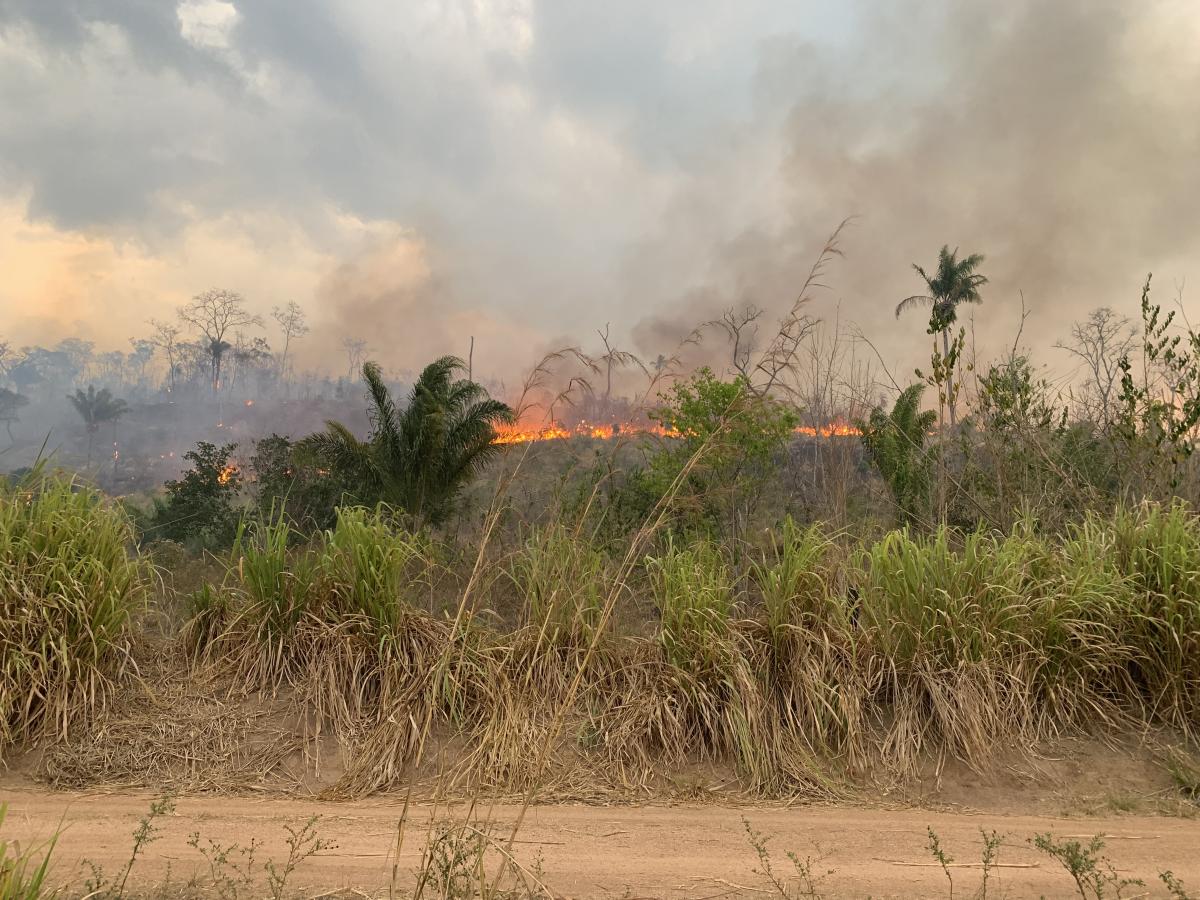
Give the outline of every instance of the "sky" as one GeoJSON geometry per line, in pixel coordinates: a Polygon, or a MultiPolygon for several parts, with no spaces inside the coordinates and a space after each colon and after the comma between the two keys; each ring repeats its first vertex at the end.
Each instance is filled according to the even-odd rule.
{"type": "Polygon", "coordinates": [[[748,301],[771,311],[788,307],[826,237],[844,218],[854,217],[811,312],[860,326],[899,371],[929,352],[921,321],[893,319],[896,302],[920,288],[910,264],[932,265],[941,244],[986,254],[984,302],[973,314],[983,354],[1013,342],[1023,301],[1030,314],[1022,338],[1050,364],[1067,365],[1051,345],[1092,308],[1108,305],[1135,316],[1141,283],[1152,269],[1164,299],[1192,303],[1187,285],[1200,272],[1200,11],[1192,0],[738,0],[494,0],[0,0],[0,338],[16,345],[78,335],[118,348],[207,287],[235,289],[260,313],[294,300],[307,311],[313,331],[296,349],[301,366],[340,372],[342,337],[363,337],[384,365],[410,371],[440,352],[464,353],[473,334],[477,370],[511,378],[549,348],[590,343],[607,322],[621,344],[652,359],[705,319],[748,301]]]}

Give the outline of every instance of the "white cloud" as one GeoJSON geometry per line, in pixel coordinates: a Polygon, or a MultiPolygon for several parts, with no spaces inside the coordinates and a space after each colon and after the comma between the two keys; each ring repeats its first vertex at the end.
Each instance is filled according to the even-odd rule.
{"type": "Polygon", "coordinates": [[[234,4],[225,0],[183,0],[176,9],[181,35],[190,43],[198,48],[219,49],[228,49],[230,45],[230,35],[239,18],[238,10],[234,4]]]}

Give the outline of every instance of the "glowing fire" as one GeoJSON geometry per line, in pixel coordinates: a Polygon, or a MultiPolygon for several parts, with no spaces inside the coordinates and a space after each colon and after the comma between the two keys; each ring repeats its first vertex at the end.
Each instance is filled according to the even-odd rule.
{"type": "Polygon", "coordinates": [[[576,437],[586,437],[606,439],[637,434],[651,434],[666,437],[676,436],[673,432],[658,425],[647,423],[619,423],[600,425],[583,421],[573,426],[566,426],[556,423],[540,428],[518,425],[500,427],[493,442],[497,444],[518,444],[536,441],[561,440],[576,437]]]}
{"type": "Polygon", "coordinates": [[[229,463],[221,470],[218,476],[218,482],[223,485],[227,484],[238,474],[239,470],[235,464],[229,463]]]}
{"type": "MultiPolygon", "coordinates": [[[[557,423],[541,428],[518,425],[499,428],[493,443],[505,445],[557,440],[580,437],[588,437],[608,440],[618,436],[655,435],[661,437],[677,437],[678,433],[654,424],[629,422],[606,425],[598,425],[584,421],[570,427],[557,423]]],[[[833,437],[858,436],[860,431],[846,422],[835,421],[819,426],[798,426],[793,430],[797,435],[826,438],[833,437]]]]}
{"type": "Polygon", "coordinates": [[[798,426],[793,430],[796,434],[814,437],[838,437],[861,436],[860,430],[844,421],[835,421],[817,427],[807,426],[798,426]]]}

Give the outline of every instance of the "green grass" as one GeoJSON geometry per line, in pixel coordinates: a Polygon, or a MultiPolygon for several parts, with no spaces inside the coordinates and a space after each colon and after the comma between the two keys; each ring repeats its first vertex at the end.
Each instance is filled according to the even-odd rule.
{"type": "MultiPolygon", "coordinates": [[[[53,896],[53,892],[47,889],[46,880],[57,839],[57,833],[43,843],[31,846],[0,836],[0,898],[7,900],[36,900],[53,896]]],[[[7,804],[0,803],[0,828],[2,830],[7,813],[7,804]]]]}
{"type": "Polygon", "coordinates": [[[324,536],[317,567],[326,595],[342,614],[363,616],[376,628],[393,631],[401,626],[405,611],[419,606],[423,595],[428,589],[433,558],[431,541],[425,533],[409,531],[391,524],[385,509],[340,508],[335,527],[324,536]]]}
{"type": "Polygon", "coordinates": [[[729,633],[735,605],[734,586],[729,566],[715,544],[698,541],[682,548],[669,539],[659,556],[647,557],[645,564],[650,578],[651,596],[660,613],[660,640],[666,659],[675,666],[685,670],[719,664],[729,633]]]}
{"type": "Polygon", "coordinates": [[[72,726],[104,703],[128,660],[131,616],[145,605],[148,568],[135,556],[133,530],[124,512],[91,488],[39,469],[19,484],[4,488],[0,503],[0,649],[0,747],[66,735],[72,726]]]}
{"type": "MultiPolygon", "coordinates": [[[[1200,524],[1185,507],[1143,505],[1089,518],[1063,537],[1042,536],[1026,521],[1009,532],[896,531],[854,551],[843,536],[784,522],[766,552],[740,573],[722,547],[710,541],[664,541],[616,586],[606,555],[583,535],[551,525],[482,563],[485,584],[519,598],[523,609],[507,624],[487,612],[485,586],[456,625],[421,609],[442,551],[431,538],[399,528],[384,511],[343,510],[337,526],[312,545],[297,547],[283,524],[263,526],[240,540],[225,589],[204,596],[202,609],[237,624],[226,633],[207,626],[214,659],[272,658],[318,698],[317,710],[335,717],[350,734],[380,722],[381,771],[399,773],[422,745],[423,729],[441,722],[466,742],[466,770],[499,782],[523,770],[516,757],[539,735],[574,677],[580,678],[565,733],[579,735],[580,749],[604,755],[616,777],[633,782],[658,766],[696,757],[732,761],[747,786],[769,794],[832,789],[833,770],[881,766],[903,776],[931,756],[951,755],[982,769],[996,747],[1103,729],[1168,725],[1192,734],[1200,723],[1200,524]],[[607,596],[658,613],[650,634],[608,635],[585,655],[607,596]],[[569,642],[544,639],[569,633],[586,639],[569,642]],[[396,703],[408,704],[404,719],[392,715],[396,703]]],[[[369,755],[355,771],[371,772],[369,755]]]]}
{"type": "Polygon", "coordinates": [[[533,530],[504,569],[515,587],[528,623],[539,629],[564,635],[591,634],[599,623],[608,584],[605,558],[602,552],[584,537],[558,523],[533,530]]]}
{"type": "Polygon", "coordinates": [[[773,635],[790,626],[800,626],[836,612],[840,604],[830,603],[836,572],[834,560],[838,552],[838,542],[828,534],[820,522],[801,529],[789,515],[778,531],[771,533],[771,551],[752,563],[753,579],[761,595],[768,625],[773,635]]]}

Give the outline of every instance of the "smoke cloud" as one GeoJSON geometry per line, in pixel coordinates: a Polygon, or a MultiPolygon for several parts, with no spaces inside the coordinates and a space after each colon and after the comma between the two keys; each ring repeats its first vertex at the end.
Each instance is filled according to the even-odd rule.
{"type": "MultiPolygon", "coordinates": [[[[887,4],[862,17],[859,39],[836,55],[783,38],[764,50],[756,83],[760,109],[787,111],[780,121],[782,220],[774,229],[749,228],[726,240],[714,239],[702,212],[720,207],[719,178],[698,178],[695,195],[681,197],[660,242],[691,240],[698,256],[714,267],[662,314],[646,317],[635,332],[647,350],[689,321],[740,301],[789,301],[830,225],[850,213],[858,217],[843,243],[848,258],[829,275],[834,290],[824,309],[840,299],[844,311],[897,358],[920,361],[922,321],[893,324],[896,301],[922,287],[908,264],[932,265],[942,243],[987,254],[985,304],[973,310],[980,347],[995,352],[1015,338],[1022,293],[1030,314],[1023,342],[1044,350],[1090,308],[1108,304],[1135,315],[1139,288],[1147,270],[1155,269],[1169,284],[1192,274],[1200,247],[1198,136],[1200,65],[1189,48],[1200,34],[1200,13],[1189,3],[1061,2],[887,4]]],[[[642,252],[633,282],[654,266],[653,252],[642,252]]]]}
{"type": "Polygon", "coordinates": [[[441,351],[464,355],[476,336],[476,372],[511,385],[560,335],[595,351],[594,331],[610,322],[616,341],[651,359],[728,306],[752,303],[778,313],[788,307],[830,230],[846,216],[856,217],[810,311],[856,321],[902,376],[928,353],[922,321],[893,321],[895,302],[920,287],[910,263],[931,264],[942,243],[987,254],[985,304],[972,311],[981,356],[1010,345],[1026,303],[1025,343],[1044,351],[1090,308],[1109,304],[1132,314],[1146,270],[1168,286],[1191,278],[1200,254],[1200,56],[1200,15],[1188,0],[1055,0],[817,3],[450,2],[405,5],[307,0],[187,0],[178,4],[0,1],[0,242],[7,268],[0,290],[0,338],[22,343],[81,333],[114,347],[203,288],[218,285],[243,292],[261,313],[294,299],[307,309],[314,331],[296,347],[298,366],[344,371],[343,336],[362,337],[387,367],[410,372],[441,351]]]}

